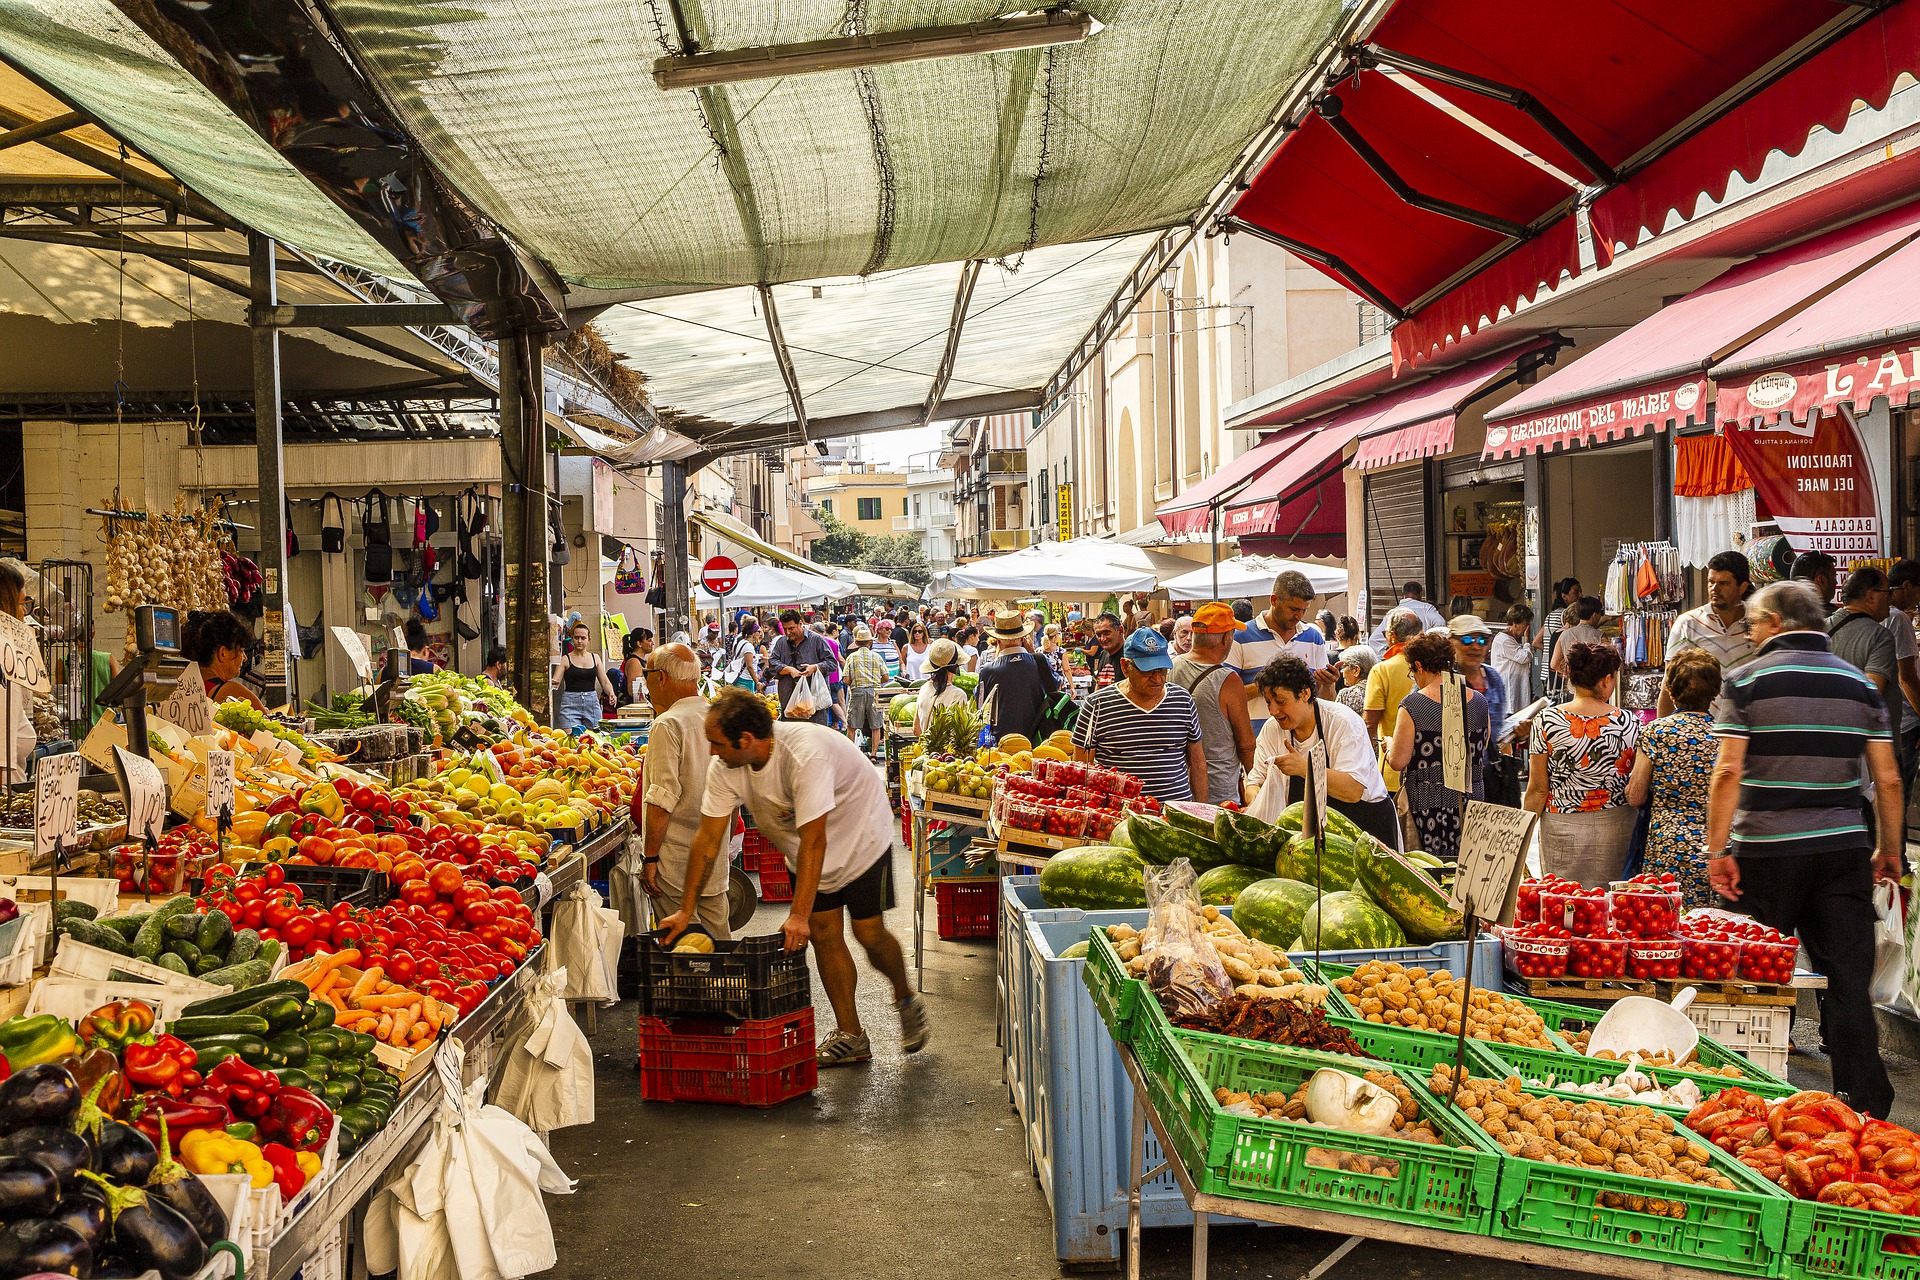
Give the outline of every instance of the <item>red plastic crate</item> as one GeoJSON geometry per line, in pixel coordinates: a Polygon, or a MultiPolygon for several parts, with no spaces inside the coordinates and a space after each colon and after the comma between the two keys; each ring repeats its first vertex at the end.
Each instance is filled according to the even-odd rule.
{"type": "Polygon", "coordinates": [[[813,1091],[818,1077],[813,1011],[810,1006],[776,1019],[751,1020],[733,1024],[692,1020],[667,1020],[646,1016],[639,1018],[639,1068],[642,1099],[650,1101],[719,1103],[760,1108],[771,1107],[813,1091]]]}
{"type": "Polygon", "coordinates": [[[998,881],[967,883],[936,881],[934,885],[938,938],[948,940],[993,938],[997,934],[998,881]]]}
{"type": "Polygon", "coordinates": [[[777,870],[767,870],[760,873],[761,901],[767,903],[778,903],[791,902],[794,896],[793,883],[783,862],[777,870]]]}
{"type": "Polygon", "coordinates": [[[752,870],[755,858],[773,851],[773,847],[763,834],[754,828],[748,828],[743,835],[742,853],[750,870],[752,870]]]}
{"type": "Polygon", "coordinates": [[[770,874],[784,876],[789,874],[784,856],[778,849],[768,846],[761,850],[748,852],[745,861],[746,870],[763,875],[770,874]]]}

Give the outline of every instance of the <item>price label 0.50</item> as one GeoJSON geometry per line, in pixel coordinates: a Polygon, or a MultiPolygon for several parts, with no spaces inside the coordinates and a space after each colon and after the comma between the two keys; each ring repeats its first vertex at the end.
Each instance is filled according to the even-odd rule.
{"type": "Polygon", "coordinates": [[[212,748],[208,753],[205,813],[217,817],[232,810],[235,798],[235,753],[212,748]]]}
{"type": "Polygon", "coordinates": [[[76,752],[42,757],[35,770],[35,861],[51,859],[77,830],[77,798],[78,786],[85,761],[76,752]]]}
{"type": "Polygon", "coordinates": [[[163,775],[154,763],[116,746],[115,759],[127,805],[129,839],[149,838],[157,841],[162,829],[167,806],[167,789],[163,775]]]}

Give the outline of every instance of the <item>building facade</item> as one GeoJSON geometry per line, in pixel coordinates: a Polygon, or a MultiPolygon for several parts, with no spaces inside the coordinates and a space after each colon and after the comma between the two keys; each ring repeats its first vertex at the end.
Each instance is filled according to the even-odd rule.
{"type": "Polygon", "coordinates": [[[1033,541],[1027,513],[1030,507],[1027,442],[1035,416],[1025,411],[967,419],[954,425],[940,463],[952,470],[955,517],[955,559],[964,561],[1020,549],[1033,541]]]}

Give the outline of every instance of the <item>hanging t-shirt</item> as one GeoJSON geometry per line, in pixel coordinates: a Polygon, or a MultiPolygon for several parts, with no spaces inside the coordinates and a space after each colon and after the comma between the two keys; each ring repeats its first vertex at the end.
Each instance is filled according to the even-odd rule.
{"type": "Polygon", "coordinates": [[[727,817],[743,804],[752,815],[756,826],[785,857],[789,870],[797,876],[801,826],[826,815],[826,840],[819,889],[825,893],[844,887],[872,867],[877,858],[890,855],[895,820],[881,775],[870,759],[843,734],[811,722],[776,720],[772,754],[764,767],[730,767],[716,756],[709,763],[701,813],[706,817],[727,817]]]}
{"type": "Polygon", "coordinates": [[[1195,703],[1186,690],[1169,683],[1160,702],[1150,710],[1142,710],[1127,697],[1119,685],[1099,690],[1088,700],[1076,722],[1072,738],[1075,747],[1090,748],[1096,763],[1140,777],[1146,792],[1163,802],[1192,799],[1192,786],[1188,767],[1187,744],[1202,740],[1195,703]]]}

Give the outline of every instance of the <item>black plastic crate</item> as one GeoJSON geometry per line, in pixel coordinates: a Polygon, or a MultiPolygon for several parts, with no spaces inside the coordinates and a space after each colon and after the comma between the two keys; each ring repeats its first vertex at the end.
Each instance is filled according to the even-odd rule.
{"type": "Polygon", "coordinates": [[[703,1017],[738,1021],[778,1018],[811,1005],[810,979],[804,951],[786,953],[782,933],[726,941],[715,941],[713,953],[674,953],[662,946],[656,932],[638,938],[640,1013],[657,1017],[703,1017]]]}
{"type": "Polygon", "coordinates": [[[330,866],[290,864],[284,866],[286,883],[300,885],[304,902],[328,910],[342,901],[359,908],[376,908],[391,900],[390,877],[374,868],[353,868],[330,866]]]}

